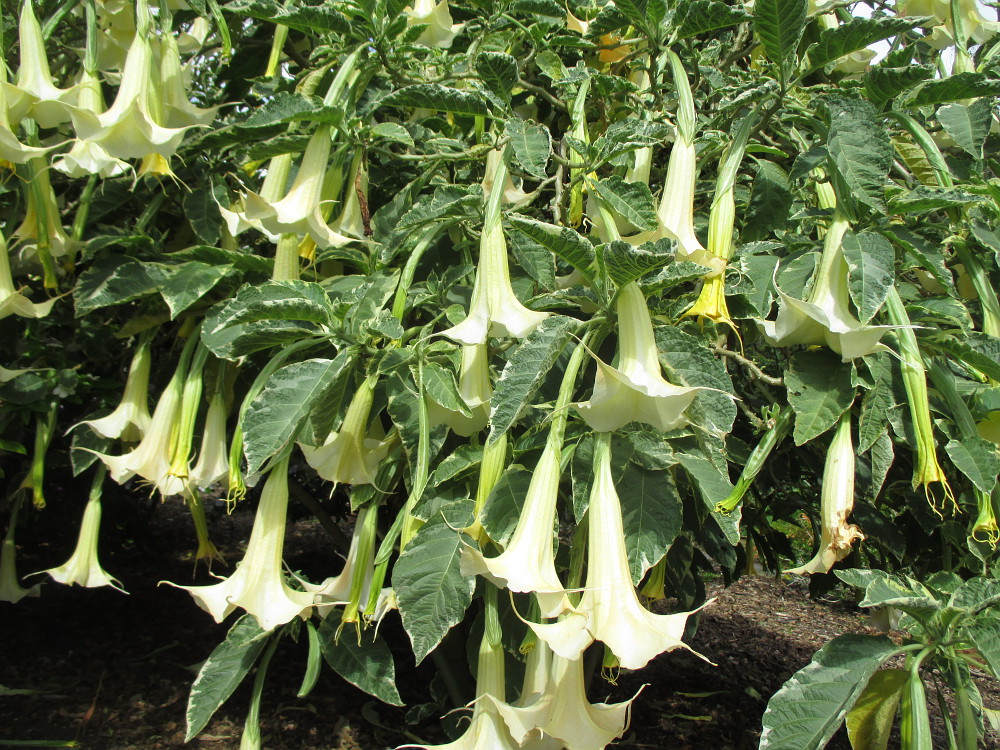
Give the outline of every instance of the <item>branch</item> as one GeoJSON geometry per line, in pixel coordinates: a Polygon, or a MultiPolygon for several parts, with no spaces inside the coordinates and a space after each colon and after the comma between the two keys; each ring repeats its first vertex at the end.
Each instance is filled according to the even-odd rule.
{"type": "Polygon", "coordinates": [[[751,360],[736,352],[727,349],[721,346],[716,345],[712,350],[716,353],[734,360],[750,371],[751,375],[755,378],[774,386],[784,386],[783,378],[767,375],[762,369],[751,360]]]}

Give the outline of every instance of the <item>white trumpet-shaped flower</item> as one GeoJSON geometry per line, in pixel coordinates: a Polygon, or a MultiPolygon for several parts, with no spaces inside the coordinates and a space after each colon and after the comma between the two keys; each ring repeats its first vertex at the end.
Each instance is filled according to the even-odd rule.
{"type": "Polygon", "coordinates": [[[263,488],[250,539],[244,558],[231,576],[214,585],[202,586],[175,586],[191,593],[200,607],[212,615],[218,623],[238,607],[255,617],[261,628],[269,631],[298,617],[306,618],[311,613],[314,597],[312,593],[293,590],[286,581],[282,568],[282,552],[285,532],[288,497],[288,458],[277,463],[269,474],[263,488]]]}
{"type": "Polygon", "coordinates": [[[284,196],[277,200],[269,198],[262,194],[248,192],[244,200],[245,205],[244,220],[248,226],[260,226],[266,234],[273,236],[289,233],[302,235],[307,233],[320,248],[344,245],[352,240],[328,226],[321,211],[322,190],[328,164],[331,141],[330,125],[321,125],[311,137],[300,162],[300,166],[292,185],[284,196]]]}
{"type": "Polygon", "coordinates": [[[465,25],[461,23],[453,23],[448,4],[448,0],[415,0],[412,6],[405,10],[408,26],[423,24],[428,24],[416,41],[420,44],[447,49],[451,47],[455,37],[465,25]]]}
{"type": "Polygon", "coordinates": [[[175,153],[188,129],[199,126],[199,122],[188,122],[178,126],[167,126],[163,108],[162,86],[152,44],[148,10],[145,0],[137,0],[137,12],[138,28],[128,52],[116,98],[108,111],[98,114],[83,108],[74,110],[72,119],[78,138],[99,145],[111,156],[120,159],[147,158],[151,153],[167,159],[175,153]]]}
{"type": "Polygon", "coordinates": [[[617,704],[591,704],[586,697],[583,659],[570,660],[552,654],[544,642],[538,642],[532,652],[540,652],[538,658],[548,666],[545,685],[525,702],[523,694],[518,707],[492,699],[515,740],[521,743],[535,735],[558,740],[556,747],[566,747],[575,750],[602,750],[623,734],[628,725],[630,707],[633,699],[617,704]]]}
{"type": "Polygon", "coordinates": [[[18,510],[23,501],[19,499],[12,502],[9,525],[0,549],[0,602],[16,603],[26,597],[39,596],[39,583],[26,589],[21,587],[16,568],[16,555],[15,532],[18,510]]]}
{"type": "Polygon", "coordinates": [[[507,168],[501,151],[491,151],[488,157],[486,170],[489,182],[494,187],[488,194],[485,220],[480,242],[480,256],[468,315],[464,321],[442,333],[446,336],[465,345],[484,344],[489,336],[512,336],[523,339],[548,317],[549,313],[530,310],[519,301],[511,287],[506,243],[501,220],[500,207],[503,183],[507,173],[507,168]]]}
{"type": "MultiPolygon", "coordinates": [[[[129,168],[128,163],[110,155],[100,144],[84,139],[78,139],[74,143],[69,152],[53,163],[52,167],[70,176],[78,178],[95,175],[105,178],[115,177],[125,173],[129,168]]],[[[99,80],[94,72],[83,70],[79,87],[78,109],[91,111],[95,116],[104,112],[105,106],[99,80]]]]}
{"type": "Polygon", "coordinates": [[[864,540],[865,536],[857,526],[846,522],[854,504],[855,456],[851,434],[851,418],[849,409],[840,419],[826,456],[821,493],[821,537],[818,552],[808,563],[784,572],[800,574],[826,573],[837,562],[849,555],[854,540],[864,540]]]}
{"type": "Polygon", "coordinates": [[[83,243],[71,238],[62,225],[61,214],[49,177],[49,171],[43,168],[35,170],[32,178],[33,184],[27,188],[26,208],[23,221],[15,231],[14,236],[23,242],[20,251],[22,258],[27,258],[36,253],[40,238],[47,240],[50,254],[57,258],[74,255],[83,243]],[[39,217],[40,213],[44,218],[44,224],[40,225],[39,217]]]}
{"type": "Polygon", "coordinates": [[[125,593],[124,589],[119,581],[103,569],[98,558],[98,543],[102,512],[101,499],[101,490],[105,474],[104,467],[99,467],[98,474],[94,481],[84,513],[76,546],[69,560],[62,565],[43,572],[58,582],[67,585],[77,585],[88,588],[109,586],[125,593]]]}
{"type": "Polygon", "coordinates": [[[366,379],[355,394],[345,414],[340,430],[331,434],[322,446],[313,447],[298,443],[308,463],[323,478],[333,482],[355,485],[370,484],[374,481],[375,472],[379,463],[387,454],[389,446],[386,442],[367,437],[368,422],[373,402],[373,379],[366,379]]]}
{"type": "Polygon", "coordinates": [[[646,423],[662,431],[676,429],[689,423],[684,412],[702,388],[675,386],[662,377],[651,321],[645,299],[636,282],[631,282],[620,289],[617,304],[619,330],[618,367],[613,367],[597,359],[598,369],[592,395],[589,401],[575,404],[576,409],[592,429],[602,432],[614,431],[631,422],[646,423]]]}
{"type": "Polygon", "coordinates": [[[432,425],[445,424],[458,435],[469,437],[483,429],[488,421],[492,388],[489,375],[488,350],[485,344],[462,346],[458,385],[459,394],[467,408],[468,414],[445,407],[432,399],[428,402],[429,421],[432,425]]]}
{"type": "Polygon", "coordinates": [[[588,562],[585,590],[576,611],[551,624],[531,624],[532,631],[557,654],[567,659],[577,659],[593,639],[603,642],[614,653],[623,669],[640,669],[659,654],[679,648],[689,648],[681,641],[690,612],[662,615],[649,612],[639,601],[630,573],[624,535],[620,501],[611,475],[610,434],[596,435],[594,453],[594,477],[588,514],[588,562]]]}
{"type": "Polygon", "coordinates": [[[560,477],[560,446],[548,441],[532,477],[514,535],[499,556],[487,559],[478,549],[468,546],[462,550],[461,567],[463,575],[481,574],[500,587],[505,587],[515,592],[534,592],[544,617],[555,617],[570,606],[555,568],[554,545],[554,525],[560,477]]]}
{"type": "Polygon", "coordinates": [[[188,475],[188,482],[197,487],[208,487],[222,481],[228,476],[229,466],[229,449],[226,432],[226,422],[227,412],[225,400],[221,390],[217,390],[210,401],[205,420],[198,460],[188,475]]]}
{"type": "Polygon", "coordinates": [[[807,299],[799,300],[784,293],[777,284],[777,268],[775,272],[775,287],[779,296],[779,308],[775,321],[757,320],[757,324],[768,341],[777,346],[808,345],[826,345],[846,361],[887,348],[879,343],[881,337],[893,326],[873,326],[862,324],[851,312],[849,306],[849,269],[842,250],[842,240],[849,226],[845,217],[837,211],[824,239],[824,246],[819,269],[807,299]]]}
{"type": "Polygon", "coordinates": [[[19,22],[20,64],[16,79],[17,88],[29,96],[29,114],[43,128],[53,127],[69,120],[72,107],[75,103],[76,95],[74,88],[60,89],[53,82],[45,50],[41,27],[34,13],[32,0],[25,0],[22,6],[19,22]]]}
{"type": "Polygon", "coordinates": [[[16,164],[22,164],[36,156],[42,156],[56,146],[42,147],[34,147],[23,144],[14,132],[29,107],[30,97],[18,88],[7,82],[6,71],[0,68],[0,160],[16,164]]]}
{"type": "Polygon", "coordinates": [[[194,125],[206,126],[210,125],[220,107],[199,108],[191,102],[188,94],[177,39],[171,34],[164,34],[160,39],[160,53],[159,60],[161,91],[163,102],[163,123],[166,127],[185,128],[194,125]]]}
{"type": "MultiPolygon", "coordinates": [[[[952,6],[950,0],[906,0],[897,5],[897,13],[902,16],[932,16],[925,26],[932,28],[932,33],[923,39],[935,49],[943,49],[955,44],[954,24],[952,18],[952,6]]],[[[967,38],[976,44],[983,44],[1000,31],[1000,23],[987,19],[982,13],[980,4],[975,0],[959,0],[957,6],[962,19],[963,30],[967,38]]]]}
{"type": "Polygon", "coordinates": [[[148,410],[148,386],[151,367],[150,340],[145,340],[138,343],[131,362],[121,402],[114,411],[102,418],[80,422],[88,426],[101,436],[113,439],[120,438],[126,442],[138,442],[146,433],[152,420],[148,410]]]}
{"type": "Polygon", "coordinates": [[[42,318],[49,314],[56,300],[50,299],[40,303],[33,303],[14,286],[7,246],[4,237],[0,233],[0,319],[13,315],[29,318],[42,318]]]}

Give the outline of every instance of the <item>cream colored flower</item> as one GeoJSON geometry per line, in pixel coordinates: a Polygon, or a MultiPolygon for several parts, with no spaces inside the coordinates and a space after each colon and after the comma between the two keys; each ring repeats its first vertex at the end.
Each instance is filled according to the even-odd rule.
{"type": "Polygon", "coordinates": [[[821,494],[821,537],[818,552],[809,562],[784,572],[800,574],[827,573],[834,564],[848,555],[855,540],[862,540],[866,537],[856,525],[848,524],[847,519],[853,509],[854,501],[855,455],[851,435],[851,417],[849,409],[840,419],[826,456],[821,494]]]}
{"type": "Polygon", "coordinates": [[[29,96],[29,114],[43,128],[54,127],[69,120],[72,107],[76,102],[76,92],[74,88],[60,89],[53,82],[47,59],[41,27],[34,13],[32,0],[25,0],[22,5],[19,23],[20,63],[16,79],[16,87],[29,96]]]}
{"type": "Polygon", "coordinates": [[[39,596],[39,583],[26,589],[21,587],[16,568],[16,555],[15,532],[18,510],[23,501],[19,499],[12,502],[8,528],[0,549],[0,602],[16,603],[26,597],[39,596]]]}
{"type": "Polygon", "coordinates": [[[188,95],[177,41],[173,35],[165,33],[159,40],[160,54],[159,59],[160,87],[163,103],[163,124],[169,128],[186,128],[194,125],[207,126],[211,124],[220,106],[205,108],[199,108],[192,103],[188,95]]]}
{"type": "Polygon", "coordinates": [[[33,303],[14,286],[7,246],[2,233],[0,233],[0,320],[11,315],[29,318],[42,318],[49,314],[56,300],[52,299],[39,303],[33,303]]]}
{"type": "Polygon", "coordinates": [[[104,417],[79,423],[88,426],[101,436],[113,439],[120,438],[126,442],[139,442],[146,433],[151,423],[151,417],[148,410],[148,385],[151,366],[150,341],[146,339],[138,344],[132,358],[121,401],[113,412],[104,417]]]}
{"type": "Polygon", "coordinates": [[[168,583],[191,593],[200,607],[211,614],[218,623],[238,607],[253,615],[262,629],[269,631],[298,617],[307,618],[313,609],[313,593],[292,590],[286,582],[282,568],[282,552],[285,533],[288,492],[288,457],[274,465],[265,482],[246,553],[233,575],[217,584],[206,586],[180,586],[168,583]]]}
{"type": "Polygon", "coordinates": [[[602,432],[614,431],[631,422],[642,422],[662,431],[676,429],[689,423],[684,412],[702,388],[674,386],[663,378],[658,358],[651,321],[645,299],[636,282],[631,282],[619,290],[617,305],[619,328],[618,367],[612,367],[597,359],[598,369],[592,396],[589,401],[573,405],[592,429],[602,432]]]}
{"type": "Polygon", "coordinates": [[[405,10],[408,26],[428,24],[416,41],[420,44],[447,49],[451,47],[455,36],[460,32],[464,24],[453,22],[447,0],[415,0],[412,6],[405,10]]]}
{"type": "MultiPolygon", "coordinates": [[[[105,178],[115,177],[125,173],[130,168],[128,164],[120,159],[113,157],[100,145],[89,140],[77,139],[69,151],[52,164],[54,168],[72,177],[86,177],[93,174],[105,178]]],[[[94,73],[85,70],[82,74],[79,86],[79,95],[78,108],[92,112],[96,116],[106,111],[99,81],[94,73]]]]}
{"type": "Polygon", "coordinates": [[[225,400],[221,390],[217,390],[210,401],[203,430],[199,457],[194,467],[189,472],[188,481],[196,487],[208,487],[222,481],[227,478],[229,469],[229,448],[226,432],[226,422],[227,412],[225,400]]]}
{"type": "Polygon", "coordinates": [[[603,642],[614,654],[624,669],[640,669],[659,654],[679,648],[689,648],[681,641],[690,612],[661,615],[646,610],[640,603],[631,578],[625,543],[620,501],[615,488],[611,469],[610,434],[597,434],[594,451],[594,481],[591,491],[588,515],[588,559],[586,583],[582,599],[574,612],[551,624],[530,624],[532,631],[557,654],[567,659],[577,659],[593,639],[603,642]]]}

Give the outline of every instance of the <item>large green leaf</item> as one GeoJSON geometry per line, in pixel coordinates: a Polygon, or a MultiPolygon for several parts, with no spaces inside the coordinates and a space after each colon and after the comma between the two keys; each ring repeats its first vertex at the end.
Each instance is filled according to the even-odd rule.
{"type": "Polygon", "coordinates": [[[856,750],[883,750],[887,747],[896,710],[910,676],[909,671],[901,669],[885,669],[874,672],[863,692],[847,715],[846,720],[848,734],[852,747],[856,750]]]}
{"type": "Polygon", "coordinates": [[[234,0],[223,7],[228,12],[243,16],[274,22],[307,34],[315,34],[319,32],[349,33],[351,27],[350,22],[340,13],[336,5],[302,5],[290,3],[279,4],[270,0],[234,0]]]}
{"type": "Polygon", "coordinates": [[[552,253],[579,271],[589,283],[594,281],[594,263],[596,255],[593,246],[588,239],[579,233],[567,227],[562,227],[538,221],[516,214],[506,216],[509,223],[509,232],[512,243],[530,242],[552,253]]]}
{"type": "Polygon", "coordinates": [[[895,277],[895,254],[891,243],[882,235],[872,232],[855,233],[848,231],[843,238],[842,249],[849,268],[849,290],[851,298],[858,310],[858,317],[862,323],[868,323],[881,307],[888,295],[895,277]]]}
{"type": "Polygon", "coordinates": [[[884,17],[880,18],[856,18],[832,28],[823,30],[817,42],[809,46],[803,68],[807,71],[819,68],[857,50],[865,49],[876,42],[909,30],[920,24],[925,18],[905,18],[884,17]]]}
{"type": "Polygon", "coordinates": [[[965,628],[965,634],[973,644],[995,677],[1000,678],[1000,619],[992,613],[979,615],[965,628]]]}
{"type": "Polygon", "coordinates": [[[641,278],[647,274],[671,264],[675,258],[676,248],[674,241],[663,239],[655,242],[647,242],[637,247],[625,242],[617,240],[599,248],[599,258],[609,278],[619,287],[641,278]]]}
{"type": "Polygon", "coordinates": [[[740,525],[742,510],[742,504],[730,513],[723,513],[716,510],[718,503],[726,498],[733,490],[733,486],[728,477],[723,475],[717,466],[705,456],[691,453],[678,453],[676,456],[680,464],[692,479],[705,505],[730,544],[737,545],[740,541],[740,525]]]}
{"type": "Polygon", "coordinates": [[[156,264],[150,263],[145,265],[146,274],[155,282],[157,288],[170,310],[172,320],[181,313],[200,300],[223,279],[232,274],[234,268],[230,265],[216,265],[194,261],[190,261],[176,265],[156,264]]]}
{"type": "Polygon", "coordinates": [[[746,22],[751,16],[738,6],[732,6],[718,0],[682,0],[676,4],[672,23],[676,38],[683,39],[746,22]]]}
{"type": "Polygon", "coordinates": [[[840,361],[840,357],[825,351],[801,352],[793,356],[790,369],[786,372],[785,379],[789,402],[796,414],[793,436],[796,445],[802,445],[825,432],[836,424],[840,417],[851,405],[855,397],[851,376],[851,365],[840,361]]]}
{"type": "Polygon", "coordinates": [[[340,624],[333,615],[323,620],[318,632],[323,656],[330,667],[346,680],[360,689],[386,703],[397,706],[404,705],[395,685],[395,667],[392,654],[385,642],[370,630],[358,638],[349,626],[338,636],[337,632],[340,624]]]}
{"type": "Polygon", "coordinates": [[[654,231],[658,225],[656,207],[648,185],[640,182],[628,182],[620,177],[614,175],[593,183],[598,194],[613,211],[641,230],[654,231]]]}
{"type": "Polygon", "coordinates": [[[248,475],[258,472],[270,458],[280,452],[294,441],[315,407],[329,391],[335,388],[351,357],[346,349],[334,359],[312,359],[286,365],[273,373],[262,390],[251,404],[243,420],[243,439],[248,475]]]}
{"type": "Polygon", "coordinates": [[[397,106],[419,108],[456,113],[457,114],[485,116],[488,112],[485,99],[471,92],[464,91],[438,84],[414,84],[395,91],[381,101],[381,106],[397,106]]]}
{"type": "Polygon", "coordinates": [[[491,397],[490,431],[489,442],[495,442],[513,425],[547,375],[569,339],[579,326],[579,321],[563,316],[552,316],[543,321],[511,354],[491,397]]]}
{"type": "Polygon", "coordinates": [[[509,103],[512,90],[517,83],[518,79],[517,61],[511,56],[505,53],[493,51],[488,51],[477,54],[475,62],[475,68],[482,81],[491,92],[505,102],[509,103]]]}
{"type": "Polygon", "coordinates": [[[880,353],[866,358],[872,377],[872,384],[863,397],[858,425],[858,443],[857,448],[859,453],[867,452],[885,431],[890,415],[896,406],[892,380],[894,371],[888,359],[890,355],[880,353]]]}
{"type": "Polygon", "coordinates": [[[930,80],[923,83],[912,92],[906,99],[906,105],[910,107],[918,107],[981,97],[993,97],[1000,93],[1000,79],[993,79],[982,73],[964,72],[941,79],[930,80]]]}
{"type": "Polygon", "coordinates": [[[863,78],[865,90],[871,102],[879,108],[913,86],[933,76],[934,72],[932,68],[918,65],[912,65],[904,67],[891,67],[873,66],[863,78]]]}
{"type": "Polygon", "coordinates": [[[110,256],[102,259],[94,263],[81,274],[73,294],[76,312],[78,317],[100,308],[133,300],[156,291],[155,282],[151,279],[142,263],[119,256],[110,256]]]}
{"type": "Polygon", "coordinates": [[[944,448],[952,462],[980,491],[988,493],[992,491],[996,484],[1000,475],[1000,455],[995,444],[979,437],[966,437],[961,440],[950,440],[944,448]]]}
{"type": "Polygon", "coordinates": [[[552,140],[550,132],[545,125],[523,120],[519,118],[512,118],[505,123],[505,132],[510,139],[516,160],[527,173],[542,180],[546,177],[546,171],[549,159],[552,153],[552,140]]]}
{"type": "Polygon", "coordinates": [[[234,624],[221,644],[217,646],[201,667],[191,689],[186,714],[187,728],[184,742],[189,741],[206,726],[216,711],[239,685],[252,667],[265,645],[267,632],[261,628],[253,616],[243,615],[234,624]]]}
{"type": "Polygon", "coordinates": [[[492,540],[502,546],[506,546],[513,534],[519,519],[533,474],[533,472],[518,464],[511,464],[506,469],[490,493],[482,513],[480,521],[492,540]]]}
{"type": "MultiPolygon", "coordinates": [[[[455,529],[468,525],[472,518],[470,503],[459,503],[445,505],[441,513],[430,519],[418,532],[399,557],[393,569],[392,581],[404,627],[410,639],[415,659],[418,664],[438,645],[451,627],[460,622],[472,600],[476,577],[461,575],[460,559],[464,536],[455,529]]],[[[466,537],[463,542],[471,544],[472,540],[466,537]]]]}
{"type": "Polygon", "coordinates": [[[621,500],[623,526],[631,576],[635,585],[640,582],[648,569],[664,556],[682,528],[683,504],[669,472],[651,471],[629,462],[616,482],[616,488],[621,500]]]}
{"type": "Polygon", "coordinates": [[[865,101],[836,96],[826,101],[830,119],[827,147],[833,165],[856,199],[875,209],[884,211],[884,183],[893,159],[893,148],[886,128],[879,120],[872,105],[865,101]]]}
{"type": "Polygon", "coordinates": [[[944,105],[937,110],[936,117],[944,129],[961,148],[978,160],[983,159],[983,147],[992,122],[992,106],[990,98],[982,98],[968,105],[957,103],[944,105]]]}
{"type": "Polygon", "coordinates": [[[769,701],[763,719],[763,729],[759,746],[760,750],[819,750],[824,747],[842,723],[846,714],[862,694],[870,678],[883,662],[897,652],[897,646],[887,637],[848,634],[835,638],[818,651],[809,665],[795,673],[769,701]]]}
{"type": "Polygon", "coordinates": [[[761,0],[755,3],[753,11],[753,24],[754,30],[768,58],[779,66],[783,80],[790,65],[796,58],[796,50],[807,20],[808,5],[807,0],[761,0]]]}

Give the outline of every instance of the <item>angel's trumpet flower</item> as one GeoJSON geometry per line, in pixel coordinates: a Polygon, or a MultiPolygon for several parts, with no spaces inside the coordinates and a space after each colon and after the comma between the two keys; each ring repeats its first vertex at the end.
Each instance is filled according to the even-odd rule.
{"type": "MultiPolygon", "coordinates": [[[[130,168],[127,163],[109,154],[104,147],[95,142],[84,139],[78,139],[67,153],[54,163],[52,167],[70,176],[78,178],[96,174],[103,178],[115,177],[125,173],[130,168]]],[[[85,70],[81,76],[78,109],[91,112],[96,116],[106,111],[99,80],[94,72],[85,70]]]]}
{"type": "Polygon", "coordinates": [[[800,574],[827,573],[835,563],[845,558],[850,553],[853,541],[865,539],[864,535],[858,527],[846,521],[854,506],[855,456],[851,434],[851,415],[849,409],[841,417],[826,455],[821,494],[821,537],[818,551],[811,561],[785,572],[800,574]]]}
{"type": "Polygon", "coordinates": [[[643,422],[663,431],[676,429],[688,423],[684,412],[701,388],[674,386],[662,377],[651,320],[644,296],[635,281],[620,288],[617,304],[619,327],[618,367],[612,367],[599,360],[597,374],[591,400],[575,405],[580,414],[592,429],[602,432],[614,431],[631,422],[643,422]]]}
{"type": "Polygon", "coordinates": [[[412,6],[404,10],[407,16],[407,26],[427,25],[416,41],[420,44],[447,49],[451,48],[454,38],[465,25],[461,23],[453,23],[448,4],[448,0],[415,0],[412,6]]]}
{"type": "Polygon", "coordinates": [[[0,319],[13,315],[29,318],[42,318],[49,314],[56,300],[50,299],[40,303],[33,303],[14,286],[7,246],[2,233],[0,233],[0,319]]]}
{"type": "Polygon", "coordinates": [[[373,575],[375,534],[377,530],[377,510],[370,504],[365,504],[358,512],[348,552],[343,569],[337,576],[330,577],[319,584],[312,584],[301,580],[304,589],[315,595],[315,602],[322,617],[326,617],[334,605],[346,604],[351,601],[352,583],[356,579],[361,583],[358,601],[368,598],[373,575]]]}
{"type": "Polygon", "coordinates": [[[164,116],[160,77],[152,45],[152,32],[146,0],[140,0],[136,3],[138,27],[127,56],[115,101],[107,111],[99,114],[83,109],[73,110],[73,122],[78,138],[100,145],[110,156],[122,159],[145,158],[154,153],[166,160],[175,153],[188,129],[199,126],[199,122],[188,122],[181,125],[167,126],[164,116]]]}
{"type": "Polygon", "coordinates": [[[44,147],[29,146],[21,143],[15,132],[21,119],[27,111],[30,97],[18,88],[8,83],[5,69],[0,69],[0,161],[8,162],[12,164],[22,164],[36,156],[41,156],[56,146],[44,147]]]}
{"type": "Polygon", "coordinates": [[[806,300],[798,300],[786,294],[774,283],[780,299],[778,314],[774,321],[758,320],[757,324],[768,341],[776,346],[809,345],[825,345],[841,356],[844,362],[887,348],[879,343],[881,337],[893,326],[872,326],[863,324],[849,311],[849,269],[842,250],[842,241],[849,227],[846,217],[840,211],[836,211],[824,238],[824,247],[817,276],[806,300]]]}
{"type": "Polygon", "coordinates": [[[145,336],[137,346],[131,362],[122,399],[113,412],[102,418],[80,422],[88,426],[101,436],[113,439],[119,438],[126,442],[138,442],[146,433],[152,420],[148,410],[148,386],[151,367],[150,338],[145,336]]]}
{"type": "Polygon", "coordinates": [[[102,568],[98,558],[98,543],[102,512],[101,499],[103,482],[106,474],[105,467],[99,465],[90,490],[88,502],[85,509],[76,546],[69,560],[61,566],[43,571],[59,583],[90,588],[110,586],[124,593],[121,583],[102,568]]]}
{"type": "Polygon", "coordinates": [[[210,125],[220,107],[199,108],[190,101],[187,93],[177,40],[171,33],[165,33],[160,39],[160,89],[163,101],[163,124],[170,128],[185,128],[194,125],[206,126],[210,125]]]}
{"type": "Polygon", "coordinates": [[[516,529],[513,536],[501,555],[488,559],[474,547],[465,547],[462,554],[461,568],[464,575],[480,574],[498,586],[505,587],[515,592],[535,592],[543,616],[554,617],[569,607],[564,587],[556,573],[554,551],[554,525],[560,477],[561,445],[548,441],[533,474],[516,529]]]}
{"type": "Polygon", "coordinates": [[[331,434],[322,446],[316,447],[299,444],[308,463],[323,478],[336,483],[344,483],[354,485],[371,484],[379,462],[385,457],[389,447],[386,442],[367,437],[369,419],[374,397],[375,378],[366,378],[358,389],[348,407],[340,430],[331,434]]]}
{"type": "Polygon", "coordinates": [[[466,437],[476,434],[485,427],[488,421],[492,388],[489,375],[488,350],[485,343],[462,347],[458,386],[459,394],[467,408],[468,413],[464,413],[447,408],[432,400],[428,403],[429,420],[432,425],[445,424],[457,434],[466,437]]]}
{"type": "Polygon", "coordinates": [[[198,460],[188,474],[188,479],[191,484],[198,487],[208,487],[221,481],[228,476],[229,467],[226,428],[227,409],[224,394],[218,389],[210,401],[205,420],[198,460]]]}
{"type": "MultiPolygon", "coordinates": [[[[61,223],[61,214],[57,200],[49,178],[49,170],[36,159],[29,164],[30,182],[26,191],[27,195],[25,215],[21,225],[15,230],[14,236],[25,242],[20,251],[23,257],[37,254],[44,267],[46,263],[43,253],[48,253],[50,257],[63,258],[74,255],[83,243],[71,238],[61,223]]],[[[55,285],[55,279],[50,283],[46,278],[46,286],[50,288],[55,285]]]]}
{"type": "Polygon", "coordinates": [[[977,501],[978,513],[969,536],[974,540],[989,544],[994,550],[1000,542],[1000,528],[990,494],[977,489],[974,492],[977,501]]]}
{"type": "Polygon", "coordinates": [[[32,0],[25,0],[22,6],[19,22],[20,64],[16,80],[17,88],[29,96],[29,115],[43,128],[54,127],[70,119],[72,107],[75,103],[76,93],[74,89],[59,89],[53,82],[45,50],[41,27],[34,13],[32,0]]]}
{"type": "MultiPolygon", "coordinates": [[[[623,734],[628,725],[630,707],[633,699],[617,704],[591,704],[586,697],[583,659],[570,660],[548,653],[541,657],[549,666],[546,685],[533,699],[516,706],[491,698],[515,740],[521,743],[536,734],[557,739],[563,746],[577,750],[602,750],[623,734]]],[[[535,651],[550,652],[544,641],[535,645],[535,651]]]]}
{"type": "MultiPolygon", "coordinates": [[[[902,16],[932,16],[926,26],[932,29],[932,33],[923,39],[929,44],[939,50],[956,44],[956,25],[952,16],[952,3],[948,0],[907,0],[897,5],[897,13],[902,16]]],[[[970,39],[976,44],[983,44],[1000,31],[1000,23],[987,19],[981,12],[979,3],[975,0],[959,0],[957,4],[959,11],[961,28],[966,41],[970,39]]]]}
{"type": "Polygon", "coordinates": [[[8,528],[0,549],[0,602],[16,603],[27,596],[39,596],[39,583],[27,589],[21,587],[16,568],[16,555],[15,532],[16,522],[19,508],[23,500],[19,498],[12,503],[8,528]]]}
{"type": "Polygon", "coordinates": [[[282,551],[285,532],[288,497],[288,456],[276,463],[265,482],[246,553],[234,574],[217,584],[206,586],[175,586],[191,593],[200,607],[212,615],[216,622],[220,622],[238,606],[256,618],[261,628],[269,631],[298,617],[306,618],[312,611],[314,594],[291,589],[286,582],[282,568],[282,551]]]}
{"type": "Polygon", "coordinates": [[[506,242],[501,221],[500,206],[503,192],[502,187],[507,171],[504,154],[498,151],[491,151],[487,160],[487,174],[491,176],[493,188],[488,195],[484,225],[480,242],[480,256],[468,315],[464,321],[442,333],[446,336],[465,345],[484,344],[488,336],[511,336],[523,338],[530,334],[549,314],[528,309],[518,300],[511,287],[506,242]]]}
{"type": "Polygon", "coordinates": [[[681,641],[690,612],[661,615],[646,610],[639,601],[630,573],[624,535],[620,501],[615,488],[611,470],[610,433],[601,433],[596,436],[594,451],[594,481],[590,497],[588,532],[588,560],[586,586],[577,610],[555,623],[530,625],[535,634],[557,654],[567,659],[578,659],[584,649],[594,640],[602,641],[613,653],[623,669],[640,669],[662,652],[688,647],[681,641]]]}

